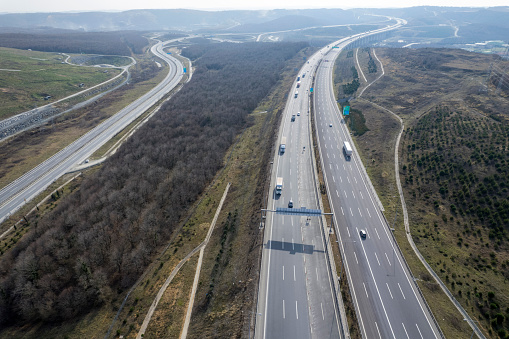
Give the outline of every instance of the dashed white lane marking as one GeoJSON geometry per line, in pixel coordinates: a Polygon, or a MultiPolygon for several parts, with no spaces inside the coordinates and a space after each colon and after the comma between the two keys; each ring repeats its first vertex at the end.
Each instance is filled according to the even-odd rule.
{"type": "Polygon", "coordinates": [[[284,249],[284,238],[282,238],[282,249],[284,249]]]}
{"type": "MultiPolygon", "coordinates": [[[[368,208],[366,208],[367,212],[369,217],[371,218],[371,216],[368,208]]],[[[375,228],[375,230],[376,230],[376,229],[375,228]]]]}
{"type": "Polygon", "coordinates": [[[341,209],[342,215],[344,215],[344,212],[342,206],[341,209]]]}
{"type": "Polygon", "coordinates": [[[347,195],[345,190],[344,189],[345,198],[347,198],[347,195]]]}
{"type": "Polygon", "coordinates": [[[390,266],[392,266],[392,265],[390,261],[386,252],[385,251],[385,255],[390,266]]]}
{"type": "Polygon", "coordinates": [[[421,337],[421,339],[424,339],[422,334],[417,324],[416,325],[416,326],[421,337]]]}
{"type": "Polygon", "coordinates": [[[381,265],[378,257],[376,252],[375,251],[375,256],[377,260],[379,267],[381,265]]]}
{"type": "Polygon", "coordinates": [[[355,259],[357,264],[358,264],[358,260],[356,254],[356,252],[353,252],[354,254],[355,259]]]}
{"type": "Polygon", "coordinates": [[[403,328],[408,339],[410,339],[410,338],[403,323],[402,324],[403,328]]]}
{"type": "Polygon", "coordinates": [[[337,197],[339,197],[339,192],[336,190],[337,197]]]}
{"type": "Polygon", "coordinates": [[[355,195],[353,191],[352,192],[353,197],[355,200],[355,195]]]}
{"type": "Polygon", "coordinates": [[[292,237],[292,250],[295,250],[295,247],[294,240],[292,237]]]}
{"type": "Polygon", "coordinates": [[[329,164],[330,168],[331,171],[332,169],[332,164],[329,164]]]}
{"type": "Polygon", "coordinates": [[[324,145],[327,150],[327,147],[325,143],[324,144],[324,145]]]}
{"type": "Polygon", "coordinates": [[[350,180],[348,176],[347,175],[347,180],[349,184],[350,182],[350,180]]]}
{"type": "Polygon", "coordinates": [[[283,298],[283,319],[285,319],[285,302],[283,298]]]}
{"type": "Polygon", "coordinates": [[[316,266],[315,268],[317,280],[318,282],[319,280],[318,270],[316,266]]]}
{"type": "Polygon", "coordinates": [[[362,216],[362,214],[360,208],[358,208],[361,218],[362,216]]]}
{"type": "Polygon", "coordinates": [[[285,275],[284,272],[285,272],[284,269],[284,264],[282,267],[282,277],[284,282],[284,279],[285,275]]]}
{"type": "Polygon", "coordinates": [[[329,158],[329,154],[327,153],[326,152],[327,158],[329,158]]]}
{"type": "Polygon", "coordinates": [[[367,290],[364,281],[363,284],[366,295],[366,297],[369,298],[367,290]]]}
{"type": "Polygon", "coordinates": [[[353,213],[351,208],[350,209],[351,215],[353,218],[353,213]]]}
{"type": "Polygon", "coordinates": [[[394,299],[391,291],[387,282],[386,285],[388,289],[389,293],[391,297],[391,299],[394,299]]]}
{"type": "Polygon", "coordinates": [[[336,163],[336,168],[339,169],[338,165],[336,163]]]}
{"type": "Polygon", "coordinates": [[[294,275],[294,281],[296,281],[296,269],[294,264],[294,273],[293,271],[294,275]]]}
{"type": "Polygon", "coordinates": [[[350,238],[350,233],[348,227],[346,228],[347,230],[348,235],[350,238]]]}
{"type": "Polygon", "coordinates": [[[346,168],[344,164],[343,163],[343,167],[346,172],[346,168]]]}
{"type": "Polygon", "coordinates": [[[380,237],[378,233],[377,228],[375,228],[375,231],[377,235],[379,240],[380,240],[380,237]]]}
{"type": "Polygon", "coordinates": [[[361,191],[359,191],[361,198],[362,200],[363,198],[363,196],[361,191]]]}
{"type": "Polygon", "coordinates": [[[335,177],[334,176],[332,177],[334,182],[335,182],[335,177]]]}
{"type": "Polygon", "coordinates": [[[381,334],[378,327],[377,322],[375,322],[376,328],[379,335],[379,338],[381,339],[381,337],[382,339],[381,334]]]}
{"type": "Polygon", "coordinates": [[[298,302],[296,299],[296,317],[298,320],[298,302]]]}
{"type": "Polygon", "coordinates": [[[322,318],[324,321],[324,313],[323,309],[323,305],[321,302],[321,306],[322,318]]]}
{"type": "MultiPolygon", "coordinates": [[[[399,288],[402,295],[405,300],[406,300],[406,298],[399,283],[398,284],[399,288]]],[[[422,338],[422,335],[421,336],[422,338]]]]}
{"type": "Polygon", "coordinates": [[[342,184],[342,177],[340,175],[340,180],[342,184]]]}
{"type": "Polygon", "coordinates": [[[355,177],[354,176],[354,180],[357,185],[357,181],[355,177]]]}

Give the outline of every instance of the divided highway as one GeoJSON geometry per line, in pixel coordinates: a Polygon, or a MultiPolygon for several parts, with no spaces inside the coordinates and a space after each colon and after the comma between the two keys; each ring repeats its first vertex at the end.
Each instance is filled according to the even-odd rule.
{"type": "Polygon", "coordinates": [[[86,159],[111,138],[118,133],[178,85],[183,75],[183,66],[178,60],[166,54],[163,50],[164,45],[172,41],[158,43],[151,48],[151,52],[168,63],[170,69],[168,74],[163,81],[150,91],[66,147],[56,154],[0,190],[0,223],[24,204],[42,191],[71,168],[86,159]]]}
{"type": "Polygon", "coordinates": [[[339,243],[362,335],[365,338],[440,338],[442,335],[398,250],[388,225],[381,213],[379,204],[361,162],[355,150],[351,158],[347,158],[343,150],[343,141],[352,141],[334,97],[332,81],[332,70],[335,58],[350,41],[339,41],[338,47],[327,52],[323,57],[330,62],[322,62],[316,71],[314,102],[316,127],[319,151],[332,210],[334,214],[334,226],[339,239],[339,243]],[[365,230],[367,234],[366,238],[361,237],[360,230],[365,230]]]}
{"type": "MultiPolygon", "coordinates": [[[[361,329],[362,338],[439,338],[441,334],[415,284],[396,247],[359,159],[355,153],[351,159],[346,159],[342,150],[343,141],[351,141],[335,100],[332,85],[332,70],[335,59],[344,47],[360,38],[397,28],[405,24],[404,20],[396,19],[398,24],[342,39],[318,51],[301,69],[289,95],[278,137],[278,146],[286,138],[286,152],[274,154],[268,209],[286,208],[291,199],[295,208],[319,209],[311,154],[309,150],[311,133],[309,121],[309,89],[314,86],[314,106],[319,151],[330,201],[334,215],[333,220],[339,242],[361,329]],[[278,176],[283,178],[282,195],[277,195],[274,190],[278,176]],[[362,239],[359,233],[362,228],[367,231],[367,239],[362,239]],[[301,87],[296,88],[298,79],[301,87]],[[290,120],[295,113],[295,121],[290,120]]],[[[278,214],[269,211],[266,218],[256,317],[255,338],[333,338],[344,337],[331,279],[336,279],[336,272],[331,272],[326,260],[322,221],[315,217],[278,214]]]]}

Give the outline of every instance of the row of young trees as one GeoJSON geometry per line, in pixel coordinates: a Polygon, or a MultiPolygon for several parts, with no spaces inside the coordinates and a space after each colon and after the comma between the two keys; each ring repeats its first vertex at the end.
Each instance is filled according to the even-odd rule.
{"type": "Polygon", "coordinates": [[[215,44],[188,47],[183,53],[192,58],[197,69],[191,81],[146,124],[122,146],[118,152],[96,173],[86,178],[78,191],[62,201],[56,209],[33,226],[31,230],[0,262],[0,320],[5,323],[21,321],[58,321],[75,316],[91,307],[107,302],[133,284],[151,260],[156,252],[178,229],[179,221],[223,164],[224,155],[236,136],[247,123],[247,116],[276,83],[286,61],[306,46],[301,43],[252,44],[215,44]]]}

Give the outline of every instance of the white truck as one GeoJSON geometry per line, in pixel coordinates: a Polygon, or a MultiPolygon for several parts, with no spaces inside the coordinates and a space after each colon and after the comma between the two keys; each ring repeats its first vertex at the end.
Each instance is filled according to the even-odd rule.
{"type": "Polygon", "coordinates": [[[344,141],[343,148],[343,150],[347,158],[351,157],[353,153],[352,147],[348,141],[344,141]]]}
{"type": "Polygon", "coordinates": [[[277,195],[281,195],[283,186],[283,178],[281,177],[277,177],[276,188],[276,193],[277,195]]]}
{"type": "Polygon", "coordinates": [[[280,152],[281,154],[285,153],[286,145],[286,137],[282,137],[280,147],[280,152]]]}

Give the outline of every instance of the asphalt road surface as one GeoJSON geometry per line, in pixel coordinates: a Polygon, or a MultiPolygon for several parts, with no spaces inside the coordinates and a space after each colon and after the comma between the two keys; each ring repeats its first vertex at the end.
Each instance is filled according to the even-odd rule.
{"type": "Polygon", "coordinates": [[[24,204],[42,191],[71,168],[86,159],[105,143],[158,101],[163,98],[165,94],[177,86],[183,75],[183,67],[180,61],[163,52],[163,42],[152,46],[151,51],[168,63],[170,69],[168,74],[163,81],[150,91],[78,139],[56,154],[0,190],[0,223],[24,204]]]}
{"type": "Polygon", "coordinates": [[[389,226],[381,214],[380,208],[355,149],[352,157],[347,157],[343,150],[343,141],[352,142],[340,111],[335,101],[332,86],[332,72],[333,62],[347,42],[338,43],[338,48],[329,51],[322,57],[330,62],[322,62],[317,69],[314,97],[315,116],[319,147],[324,175],[334,217],[334,222],[338,235],[339,243],[345,264],[346,275],[350,286],[363,338],[440,338],[441,334],[394,242],[389,226]],[[367,232],[366,239],[360,236],[361,229],[367,232]]]}
{"type": "MultiPolygon", "coordinates": [[[[268,212],[266,222],[258,305],[256,329],[256,338],[339,338],[340,329],[331,284],[331,274],[326,260],[324,238],[322,229],[321,218],[296,215],[285,215],[268,212]]],[[[309,90],[312,79],[309,72],[320,57],[316,56],[299,71],[301,86],[297,88],[297,78],[294,83],[292,91],[289,95],[282,122],[279,139],[286,137],[286,151],[282,153],[278,151],[274,158],[273,176],[269,209],[273,210],[278,207],[287,208],[291,199],[294,205],[294,210],[304,207],[311,209],[319,209],[314,178],[314,172],[310,150],[309,90]],[[277,195],[274,191],[276,177],[283,177],[282,195],[277,195]],[[291,121],[294,114],[295,120],[291,121]]]]}

